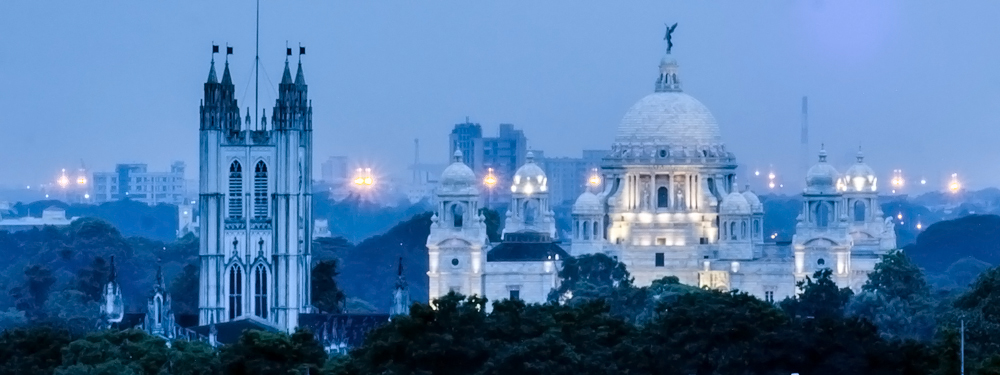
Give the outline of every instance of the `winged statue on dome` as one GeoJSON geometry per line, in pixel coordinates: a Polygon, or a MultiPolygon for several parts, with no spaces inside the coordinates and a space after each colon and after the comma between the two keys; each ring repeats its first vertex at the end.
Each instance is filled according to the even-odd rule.
{"type": "Polygon", "coordinates": [[[675,22],[672,26],[665,24],[666,28],[666,32],[663,40],[667,41],[667,54],[670,54],[673,45],[672,42],[672,34],[676,28],[678,24],[675,22]]]}

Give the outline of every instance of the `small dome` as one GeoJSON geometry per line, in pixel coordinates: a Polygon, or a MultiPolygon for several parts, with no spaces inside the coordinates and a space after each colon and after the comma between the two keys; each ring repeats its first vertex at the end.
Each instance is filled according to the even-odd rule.
{"type": "Polygon", "coordinates": [[[575,202],[572,208],[572,214],[598,214],[602,213],[601,203],[599,197],[590,191],[586,191],[581,194],[575,202]]]}
{"type": "Polygon", "coordinates": [[[542,192],[547,192],[547,176],[540,166],[535,163],[533,153],[529,151],[526,157],[526,163],[519,168],[514,174],[513,181],[511,188],[512,193],[532,194],[542,192]]]}
{"type": "Polygon", "coordinates": [[[824,149],[821,149],[819,155],[819,162],[811,167],[807,172],[806,179],[807,191],[811,193],[834,193],[837,191],[838,173],[834,167],[827,163],[826,159],[827,155],[824,149]]]}
{"type": "Polygon", "coordinates": [[[744,196],[744,195],[734,189],[731,193],[725,197],[720,205],[720,214],[741,215],[747,215],[751,214],[751,208],[750,204],[744,196]]]}
{"type": "Polygon", "coordinates": [[[763,207],[761,202],[758,196],[750,190],[749,185],[748,185],[742,194],[750,206],[753,213],[763,213],[763,207]]]}
{"type": "Polygon", "coordinates": [[[873,169],[863,162],[864,156],[859,149],[857,156],[857,163],[848,168],[843,177],[842,184],[846,191],[859,192],[875,192],[877,189],[877,178],[873,169]]]}
{"type": "Polygon", "coordinates": [[[472,169],[462,162],[462,151],[457,149],[454,155],[452,164],[445,168],[441,176],[440,181],[441,185],[449,188],[474,186],[477,183],[475,174],[472,169]]]}

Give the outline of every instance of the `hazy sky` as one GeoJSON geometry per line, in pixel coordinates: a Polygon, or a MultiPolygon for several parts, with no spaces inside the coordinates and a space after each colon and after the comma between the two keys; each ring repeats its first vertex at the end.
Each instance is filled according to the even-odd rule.
{"type": "MultiPolygon", "coordinates": [[[[413,138],[420,138],[424,160],[446,161],[448,131],[467,116],[493,134],[501,121],[524,129],[532,147],[552,156],[579,156],[581,149],[610,148],[618,121],[631,104],[652,91],[663,49],[663,23],[680,22],[673,38],[684,90],[708,105],[721,125],[725,142],[748,171],[773,167],[782,179],[798,181],[800,96],[809,95],[812,150],[822,142],[841,171],[850,164],[859,144],[885,182],[891,170],[900,167],[913,182],[923,175],[937,188],[954,172],[971,188],[1000,185],[1000,136],[1000,2],[992,1],[605,1],[263,1],[261,5],[261,107],[272,108],[286,44],[308,46],[304,66],[313,106],[317,163],[329,155],[346,155],[385,170],[400,170],[413,159],[413,138]]],[[[111,170],[117,162],[149,162],[151,169],[166,170],[173,159],[188,162],[190,178],[197,176],[198,107],[208,70],[212,42],[236,48],[230,60],[240,107],[253,106],[254,3],[250,2],[197,1],[183,2],[127,1],[2,1],[0,5],[0,185],[50,181],[61,168],[76,168],[82,158],[90,170],[111,170]]]]}

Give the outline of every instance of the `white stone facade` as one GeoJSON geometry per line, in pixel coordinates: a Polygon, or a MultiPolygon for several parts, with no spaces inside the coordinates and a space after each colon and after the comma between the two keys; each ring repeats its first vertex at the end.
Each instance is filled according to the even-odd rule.
{"type": "Polygon", "coordinates": [[[199,314],[200,326],[248,318],[267,322],[282,330],[290,332],[298,326],[298,313],[310,311],[310,277],[312,218],[311,210],[312,152],[312,114],[301,64],[293,82],[287,61],[269,126],[265,115],[256,126],[252,125],[248,108],[244,125],[234,95],[234,89],[227,62],[221,83],[217,81],[213,61],[201,109],[200,146],[200,188],[199,217],[201,273],[199,296],[199,314]]]}
{"type": "Polygon", "coordinates": [[[846,176],[841,176],[821,158],[821,163],[810,170],[803,208],[792,246],[763,242],[763,207],[758,197],[748,190],[739,191],[735,179],[737,164],[734,155],[725,149],[717,122],[705,106],[681,90],[676,61],[668,54],[660,64],[660,75],[655,92],[642,99],[627,112],[620,125],[611,152],[602,165],[603,192],[582,194],[573,208],[574,228],[571,252],[574,256],[599,252],[615,257],[625,264],[639,286],[650,285],[655,279],[674,275],[685,284],[729,290],[739,289],[771,302],[796,294],[796,282],[822,268],[832,268],[838,285],[859,288],[872,270],[880,255],[896,246],[891,224],[884,220],[878,207],[874,173],[865,165],[854,166],[846,176]],[[817,209],[826,215],[821,223],[814,217],[817,209]],[[857,216],[850,210],[860,206],[857,216]]]}

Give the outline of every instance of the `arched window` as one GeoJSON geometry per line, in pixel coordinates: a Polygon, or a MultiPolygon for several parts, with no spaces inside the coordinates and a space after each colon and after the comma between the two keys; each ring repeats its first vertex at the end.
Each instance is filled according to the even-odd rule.
{"type": "Polygon", "coordinates": [[[863,201],[855,201],[854,208],[854,221],[859,222],[864,222],[866,218],[866,206],[863,201]]]}
{"type": "Polygon", "coordinates": [[[657,189],[657,208],[668,208],[668,198],[669,196],[667,187],[662,186],[657,189]]]}
{"type": "Polygon", "coordinates": [[[256,164],[254,178],[254,219],[265,219],[268,215],[268,177],[266,164],[262,161],[260,161],[256,164]]]}
{"type": "Polygon", "coordinates": [[[155,312],[154,312],[156,319],[157,323],[162,323],[162,298],[158,295],[157,294],[154,298],[154,306],[155,312]]]}
{"type": "Polygon", "coordinates": [[[266,319],[268,318],[268,300],[267,296],[268,290],[268,286],[267,269],[261,264],[256,267],[254,278],[254,315],[266,319]]]}
{"type": "Polygon", "coordinates": [[[453,222],[454,227],[459,228],[463,226],[464,206],[458,203],[451,206],[451,211],[453,222]]]}
{"type": "Polygon", "coordinates": [[[754,220],[753,228],[753,232],[754,236],[756,236],[760,235],[761,231],[760,225],[760,221],[758,220],[754,220]]]}
{"type": "Polygon", "coordinates": [[[581,239],[582,237],[581,226],[584,225],[582,221],[578,221],[574,224],[576,224],[574,228],[574,238],[577,239],[581,239]]]}
{"type": "Polygon", "coordinates": [[[829,225],[830,217],[830,208],[827,202],[817,202],[814,213],[817,227],[825,228],[829,225]]]}
{"type": "Polygon", "coordinates": [[[533,200],[527,200],[524,204],[523,210],[524,224],[527,225],[533,225],[536,219],[538,212],[537,203],[533,200]]]}
{"type": "Polygon", "coordinates": [[[593,229],[592,232],[593,237],[595,240],[599,239],[598,234],[599,233],[598,228],[598,223],[599,222],[596,221],[592,222],[593,229]]]}
{"type": "Polygon", "coordinates": [[[229,180],[229,218],[238,219],[243,217],[243,194],[242,171],[241,164],[237,161],[233,161],[230,167],[229,180]]]}
{"type": "Polygon", "coordinates": [[[737,239],[736,222],[730,222],[729,233],[729,234],[731,240],[735,240],[737,239]]]}
{"type": "Polygon", "coordinates": [[[591,238],[590,229],[589,231],[590,226],[588,222],[584,222],[583,229],[583,239],[586,240],[590,240],[591,238]]]}
{"type": "Polygon", "coordinates": [[[229,319],[232,320],[238,317],[242,316],[242,269],[238,266],[234,266],[230,269],[229,282],[229,319]]]}
{"type": "Polygon", "coordinates": [[[747,223],[748,222],[744,221],[742,222],[741,223],[741,238],[745,239],[747,236],[747,229],[748,231],[747,223]]]}

